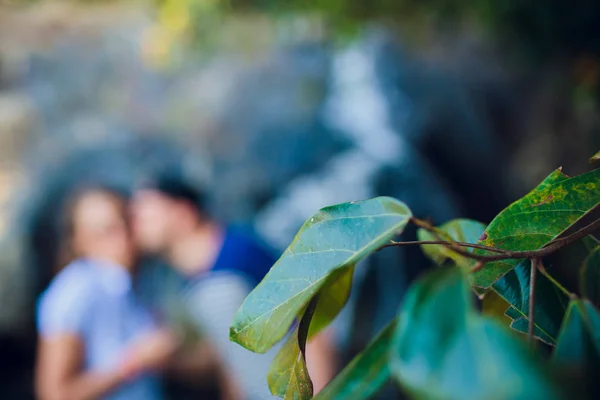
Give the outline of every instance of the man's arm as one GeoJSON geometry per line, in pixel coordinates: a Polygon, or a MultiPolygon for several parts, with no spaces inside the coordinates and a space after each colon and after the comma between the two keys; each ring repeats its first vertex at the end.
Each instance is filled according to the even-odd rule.
{"type": "Polygon", "coordinates": [[[250,400],[261,400],[273,398],[270,394],[267,383],[267,374],[272,358],[273,352],[265,354],[257,354],[247,350],[229,340],[229,328],[238,309],[250,291],[250,286],[238,274],[224,273],[216,273],[196,284],[190,292],[187,302],[190,313],[207,338],[214,346],[234,387],[238,388],[238,392],[243,394],[243,399],[250,400]]]}
{"type": "Polygon", "coordinates": [[[325,329],[312,338],[306,345],[306,359],[308,371],[313,383],[313,388],[315,394],[321,391],[335,376],[336,366],[335,362],[337,359],[331,329],[325,329]]]}
{"type": "Polygon", "coordinates": [[[188,381],[191,383],[198,383],[199,380],[205,380],[202,378],[212,379],[222,364],[214,347],[211,343],[206,340],[201,340],[195,343],[186,345],[179,350],[167,366],[165,372],[174,378],[188,381]]]}

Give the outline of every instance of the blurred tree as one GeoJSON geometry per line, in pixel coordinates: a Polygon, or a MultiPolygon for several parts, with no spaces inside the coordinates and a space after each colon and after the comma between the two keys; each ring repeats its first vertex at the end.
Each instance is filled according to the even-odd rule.
{"type": "Polygon", "coordinates": [[[309,2],[298,0],[281,1],[267,0],[230,0],[226,1],[208,0],[158,0],[159,20],[173,32],[181,32],[187,28],[203,35],[196,38],[200,40],[209,27],[205,25],[209,20],[206,16],[242,14],[266,13],[274,17],[280,17],[291,13],[311,15],[318,14],[336,34],[350,32],[367,23],[376,22],[396,27],[427,29],[433,27],[461,26],[465,23],[476,23],[494,35],[500,34],[502,39],[509,39],[514,47],[527,55],[540,59],[552,58],[558,55],[577,58],[583,55],[600,55],[600,27],[597,23],[600,16],[600,5],[592,0],[576,0],[569,2],[554,0],[546,1],[543,7],[533,2],[478,0],[467,2],[456,0],[317,0],[309,2]]]}

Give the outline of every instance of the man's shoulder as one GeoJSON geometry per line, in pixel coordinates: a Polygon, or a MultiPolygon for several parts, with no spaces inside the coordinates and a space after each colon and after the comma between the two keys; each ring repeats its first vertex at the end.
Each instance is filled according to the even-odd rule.
{"type": "Polygon", "coordinates": [[[256,234],[252,230],[235,227],[231,227],[227,229],[226,236],[226,242],[228,246],[235,249],[237,254],[243,255],[246,258],[258,258],[262,260],[271,260],[275,259],[275,252],[256,234]]]}
{"type": "Polygon", "coordinates": [[[233,225],[227,227],[225,231],[225,236],[226,240],[235,243],[237,246],[241,246],[251,248],[261,248],[262,244],[260,240],[254,232],[248,228],[233,225]]]}
{"type": "Polygon", "coordinates": [[[232,227],[227,229],[224,245],[214,270],[220,270],[224,269],[231,270],[235,270],[245,274],[257,282],[261,280],[275,262],[276,258],[273,251],[257,236],[251,230],[232,227]]]}

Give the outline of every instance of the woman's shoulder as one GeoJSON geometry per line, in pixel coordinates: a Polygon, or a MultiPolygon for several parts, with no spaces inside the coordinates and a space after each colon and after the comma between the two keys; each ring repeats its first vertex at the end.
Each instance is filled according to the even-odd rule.
{"type": "Polygon", "coordinates": [[[85,260],[77,260],[64,267],[53,279],[43,295],[43,296],[53,292],[69,290],[87,291],[93,287],[95,282],[93,271],[85,260]]]}
{"type": "Polygon", "coordinates": [[[37,308],[37,316],[39,327],[42,332],[49,333],[60,331],[71,331],[79,328],[80,323],[88,312],[97,291],[94,277],[87,265],[83,262],[78,261],[68,265],[54,278],[47,289],[43,292],[38,301],[37,308]]]}
{"type": "Polygon", "coordinates": [[[93,272],[86,261],[79,260],[69,264],[58,273],[51,282],[47,289],[43,292],[38,301],[38,308],[63,308],[71,303],[78,302],[84,302],[98,292],[97,289],[98,281],[94,276],[93,272]]]}

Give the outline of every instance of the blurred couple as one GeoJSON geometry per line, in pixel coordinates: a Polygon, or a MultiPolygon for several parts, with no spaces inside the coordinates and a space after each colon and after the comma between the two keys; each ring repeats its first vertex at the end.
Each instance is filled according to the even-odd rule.
{"type": "MultiPolygon", "coordinates": [[[[37,316],[39,339],[36,373],[36,393],[41,400],[71,400],[96,399],[151,400],[164,398],[160,378],[166,374],[176,374],[198,380],[209,375],[218,383],[220,398],[229,400],[270,398],[265,378],[272,357],[252,353],[229,341],[229,327],[236,311],[252,288],[261,280],[276,260],[253,236],[223,227],[205,214],[202,195],[175,174],[163,174],[134,193],[131,199],[117,190],[102,186],[79,188],[68,201],[63,218],[65,261],[38,301],[37,316]],[[198,330],[202,332],[202,340],[191,343],[164,316],[141,301],[135,290],[138,256],[143,253],[159,255],[189,280],[181,303],[198,330]]],[[[317,391],[332,376],[330,339],[324,334],[314,340],[306,349],[315,356],[309,357],[317,391]]]]}

